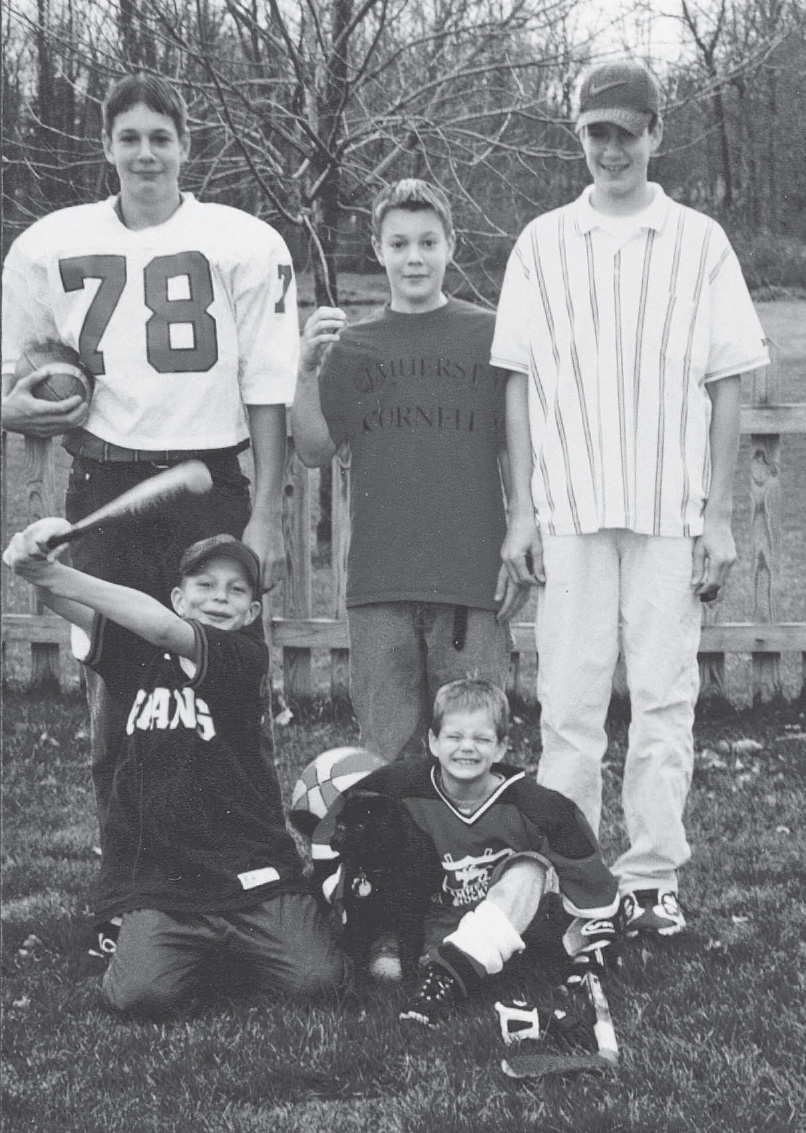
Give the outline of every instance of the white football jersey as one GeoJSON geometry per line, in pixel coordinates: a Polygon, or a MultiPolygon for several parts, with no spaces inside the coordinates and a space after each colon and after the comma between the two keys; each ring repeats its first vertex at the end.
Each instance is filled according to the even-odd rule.
{"type": "Polygon", "coordinates": [[[270,225],[225,204],[201,203],[186,193],[182,205],[164,224],[141,230],[126,229],[115,209],[115,199],[61,210],[41,219],[18,237],[8,253],[3,274],[3,372],[12,372],[25,344],[56,338],[77,350],[96,381],[86,430],[123,447],[157,450],[231,447],[249,436],[244,405],[287,404],[293,400],[299,348],[295,279],[290,255],[283,239],[270,225]]]}

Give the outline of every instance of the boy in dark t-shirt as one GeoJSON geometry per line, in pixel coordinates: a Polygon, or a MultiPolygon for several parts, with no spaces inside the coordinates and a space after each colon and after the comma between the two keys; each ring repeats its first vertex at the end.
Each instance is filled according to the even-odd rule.
{"type": "Polygon", "coordinates": [[[372,215],[373,247],[388,276],[390,304],[349,328],[342,310],[322,306],[306,324],[291,425],[299,456],[309,467],[328,463],[338,450],[349,450],[351,465],[351,533],[347,588],[352,698],[361,729],[361,744],[389,760],[423,753],[433,697],[443,682],[473,674],[504,687],[510,652],[508,621],[526,593],[501,570],[498,539],[505,526],[503,491],[507,478],[502,377],[489,363],[494,314],[443,294],[443,282],[455,241],[450,206],[441,190],[425,182],[410,178],[387,187],[375,200],[372,215]]]}
{"type": "Polygon", "coordinates": [[[46,544],[70,527],[62,518],[40,520],[13,538],[3,560],[36,587],[42,602],[90,637],[77,656],[101,675],[121,709],[108,819],[102,834],[102,862],[96,913],[99,921],[123,916],[117,946],[103,979],[106,1000],[118,1010],[162,1014],[178,1006],[198,985],[204,965],[219,952],[246,965],[260,990],[304,994],[341,983],[345,965],[304,879],[300,859],[285,827],[277,779],[260,752],[261,693],[268,662],[266,644],[245,630],[259,615],[260,564],[255,553],[230,535],[215,535],[192,545],[182,557],[179,582],[171,594],[173,612],[147,594],[81,573],[58,562],[46,544]]]}

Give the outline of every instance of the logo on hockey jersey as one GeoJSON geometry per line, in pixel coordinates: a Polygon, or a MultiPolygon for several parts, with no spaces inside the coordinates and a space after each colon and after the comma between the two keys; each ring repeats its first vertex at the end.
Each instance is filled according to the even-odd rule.
{"type": "Polygon", "coordinates": [[[455,907],[475,905],[486,897],[492,874],[496,866],[514,853],[509,847],[496,851],[488,847],[480,856],[467,855],[456,862],[448,852],[442,860],[442,866],[445,873],[443,884],[443,903],[455,907]]]}
{"type": "Polygon", "coordinates": [[[149,692],[139,689],[128,717],[126,728],[127,735],[132,735],[135,730],[175,730],[180,727],[195,730],[202,740],[209,741],[217,734],[207,703],[201,698],[196,696],[193,688],[173,689],[158,687],[149,692]]]}

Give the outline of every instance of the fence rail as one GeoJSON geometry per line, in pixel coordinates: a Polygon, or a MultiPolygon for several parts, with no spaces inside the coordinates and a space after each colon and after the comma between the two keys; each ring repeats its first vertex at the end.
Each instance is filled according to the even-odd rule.
{"type": "MultiPolygon", "coordinates": [[[[799,655],[797,691],[803,693],[806,670],[806,622],[781,622],[777,616],[776,590],[781,566],[781,436],[806,434],[806,404],[780,404],[774,366],[753,375],[753,404],[742,408],[742,433],[750,437],[748,469],[750,492],[749,536],[752,580],[752,612],[746,622],[717,623],[718,609],[704,608],[700,658],[703,695],[726,692],[725,656],[742,653],[753,658],[745,698],[772,699],[782,691],[781,654],[799,655]]],[[[345,604],[347,554],[349,546],[349,470],[336,458],[333,462],[331,584],[332,601],[328,616],[312,616],[313,539],[311,518],[314,478],[297,458],[291,440],[285,469],[283,519],[287,568],[282,615],[266,618],[273,649],[282,651],[283,686],[287,697],[303,699],[329,692],[336,699],[348,697],[349,640],[345,604]],[[325,651],[325,688],[313,659],[325,651]]],[[[36,608],[34,598],[28,612],[7,612],[7,587],[4,583],[2,644],[23,642],[31,646],[30,687],[63,680],[62,652],[69,644],[69,628],[60,618],[36,608]]],[[[57,512],[52,444],[26,438],[24,467],[26,514],[29,520],[57,512]]],[[[525,688],[524,670],[532,674],[536,660],[533,626],[525,622],[513,625],[514,646],[509,686],[525,700],[534,699],[533,674],[525,688]]],[[[4,545],[6,541],[7,447],[3,437],[4,545]]]]}

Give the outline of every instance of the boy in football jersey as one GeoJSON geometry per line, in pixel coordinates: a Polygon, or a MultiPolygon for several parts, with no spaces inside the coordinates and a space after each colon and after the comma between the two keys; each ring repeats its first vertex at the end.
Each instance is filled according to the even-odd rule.
{"type": "Polygon", "coordinates": [[[260,749],[262,690],[268,663],[266,644],[246,630],[260,615],[260,563],[252,549],[225,533],[194,542],[183,554],[169,609],[150,595],[68,568],[46,549],[48,539],[70,529],[65,519],[39,520],[12,539],[3,559],[34,586],[42,602],[84,632],[80,659],[102,676],[120,709],[121,728],[110,743],[114,767],[107,818],[102,835],[102,860],[97,903],[98,920],[123,917],[117,945],[103,978],[103,995],[119,1011],[163,1015],[179,1007],[203,984],[207,965],[222,956],[262,992],[306,995],[341,984],[346,966],[303,876],[301,862],[285,825],[276,776],[260,749]]]}
{"type": "MultiPolygon", "coordinates": [[[[572,980],[581,980],[587,970],[600,971],[616,940],[612,917],[618,907],[617,884],[602,861],[595,836],[575,803],[536,784],[523,770],[505,763],[509,707],[502,689],[485,680],[462,679],[444,685],[436,695],[428,741],[433,760],[409,759],[384,767],[362,778],[356,789],[387,795],[403,805],[416,825],[431,838],[442,865],[442,886],[433,894],[425,922],[421,981],[400,1018],[433,1026],[444,1020],[454,1006],[477,991],[486,978],[499,973],[527,948],[529,964],[539,969],[549,950],[555,965],[558,955],[567,959],[572,980]],[[550,893],[549,877],[556,877],[562,898],[550,893]]],[[[338,800],[314,834],[312,853],[326,893],[338,897],[338,856],[326,843],[343,800],[338,800]]],[[[388,979],[395,972],[388,942],[378,941],[369,970],[388,979]]]]}
{"type": "Polygon", "coordinates": [[[294,276],[289,251],[279,234],[267,224],[230,206],[200,202],[178,188],[181,169],[190,152],[186,105],[178,92],[159,78],[132,74],[111,88],[103,107],[104,155],[119,177],[120,193],[102,202],[68,208],[40,219],[13,242],[4,266],[3,329],[4,428],[35,435],[67,433],[64,444],[73,457],[66,512],[72,522],[164,467],[194,456],[207,462],[213,476],[213,492],[195,507],[183,501],[164,516],[133,525],[128,538],[91,537],[75,549],[77,566],[107,579],[133,585],[167,601],[183,547],[202,535],[227,530],[243,538],[261,559],[264,584],[269,587],[283,558],[280,513],[285,437],[285,405],[292,400],[299,352],[294,276]],[[75,348],[95,379],[89,408],[43,402],[33,396],[37,371],[15,384],[14,368],[27,343],[55,339],[75,348]],[[250,517],[249,491],[237,457],[251,442],[255,465],[254,501],[250,517]]]}
{"type": "MultiPolygon", "coordinates": [[[[203,203],[179,189],[179,177],[190,150],[186,105],[178,92],[160,78],[138,74],[126,77],[111,88],[103,107],[103,153],[119,177],[120,193],[101,202],[63,209],[39,220],[15,240],[6,259],[3,276],[3,427],[35,436],[66,434],[63,443],[73,458],[66,498],[66,518],[74,522],[161,470],[193,456],[206,462],[214,485],[204,497],[185,497],[155,514],[108,533],[101,530],[83,539],[72,552],[74,565],[87,573],[144,591],[168,603],[183,549],[199,538],[225,531],[242,538],[261,560],[263,585],[270,588],[282,567],[281,494],[286,432],[285,406],[293,396],[299,350],[294,276],[289,251],[279,234],[267,224],[225,204],[203,203]],[[88,408],[71,399],[56,404],[35,398],[39,370],[15,383],[14,368],[27,343],[56,339],[75,349],[94,378],[94,391],[88,408]],[[238,456],[251,444],[254,461],[253,501],[238,456]]],[[[95,789],[101,827],[105,820],[111,773],[105,742],[111,705],[91,673],[88,690],[95,789]]]]}
{"type": "Polygon", "coordinates": [[[513,580],[539,586],[537,619],[538,681],[543,748],[537,781],[574,799],[597,832],[601,807],[601,761],[607,746],[605,725],[621,628],[632,714],[623,785],[623,803],[630,846],[615,863],[626,935],[672,936],[686,927],[678,898],[678,872],[691,856],[682,819],[693,768],[693,716],[697,696],[701,606],[723,588],[736,555],[731,530],[732,490],[739,435],[741,374],[769,363],[763,334],[734,253],[718,223],[670,199],[648,177],[648,163],[662,141],[659,87],[647,69],[632,61],[596,66],[582,82],[577,130],[593,183],[576,201],[530,222],[510,257],[499,305],[491,360],[508,372],[507,428],[512,474],[512,497],[502,557],[513,580]]]}
{"type": "Polygon", "coordinates": [[[447,681],[473,672],[504,685],[510,654],[508,622],[527,590],[510,582],[499,561],[497,539],[505,530],[502,478],[506,480],[502,377],[489,364],[493,314],[445,295],[442,284],[456,244],[450,206],[440,188],[411,178],[386,187],[372,204],[372,240],[376,256],[386,270],[391,296],[388,306],[347,328],[342,309],[321,307],[308,321],[303,333],[300,368],[291,427],[299,456],[309,467],[328,463],[338,451],[349,452],[351,472],[351,528],[347,588],[352,701],[359,721],[362,745],[389,760],[422,753],[435,691],[447,681]]]}

